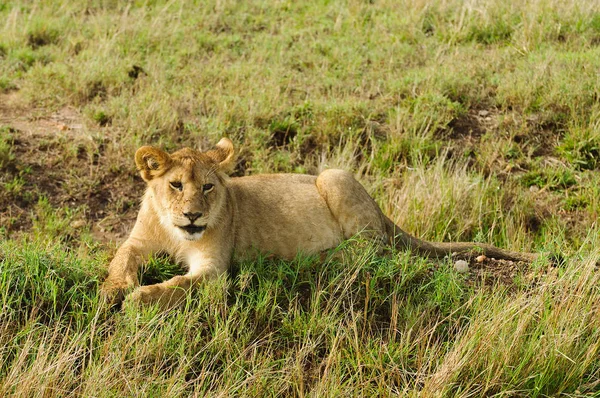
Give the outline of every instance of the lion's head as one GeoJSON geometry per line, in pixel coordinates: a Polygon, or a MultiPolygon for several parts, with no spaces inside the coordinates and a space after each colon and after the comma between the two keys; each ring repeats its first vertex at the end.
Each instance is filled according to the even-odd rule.
{"type": "Polygon", "coordinates": [[[188,148],[169,154],[155,147],[145,146],[137,150],[135,157],[137,167],[148,186],[148,193],[153,204],[160,217],[161,223],[177,237],[188,240],[196,240],[201,238],[206,228],[210,228],[216,224],[219,212],[224,206],[226,196],[224,181],[233,164],[233,145],[229,139],[223,137],[214,149],[204,152],[188,148]]]}

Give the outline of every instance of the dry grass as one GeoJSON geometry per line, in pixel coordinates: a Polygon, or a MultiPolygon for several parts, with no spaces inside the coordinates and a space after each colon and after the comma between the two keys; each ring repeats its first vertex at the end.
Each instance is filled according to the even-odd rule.
{"type": "MultiPolygon", "coordinates": [[[[5,396],[476,396],[595,396],[600,390],[598,235],[600,144],[598,89],[600,9],[596,1],[429,1],[239,2],[231,1],[69,2],[59,0],[39,3],[12,1],[0,4],[0,375],[0,395],[5,396]],[[236,176],[267,172],[315,172],[335,166],[353,171],[390,217],[418,236],[439,240],[476,240],[518,250],[562,253],[568,261],[556,269],[541,262],[519,271],[516,264],[490,263],[466,275],[455,274],[449,260],[434,262],[405,253],[380,253],[364,241],[350,241],[322,258],[300,258],[289,263],[270,259],[236,265],[228,278],[211,283],[189,298],[186,309],[167,314],[129,309],[110,314],[99,311],[96,290],[115,246],[132,226],[143,184],[134,171],[132,153],[141,144],[156,144],[170,150],[186,145],[205,147],[228,135],[240,148],[236,176]]],[[[145,281],[166,278],[181,270],[167,259],[156,258],[145,268],[145,281]]]]}

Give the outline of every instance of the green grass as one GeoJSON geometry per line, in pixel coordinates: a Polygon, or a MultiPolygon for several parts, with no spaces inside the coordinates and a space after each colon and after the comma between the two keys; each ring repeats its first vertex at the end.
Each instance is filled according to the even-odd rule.
{"type": "MultiPolygon", "coordinates": [[[[600,271],[597,266],[600,150],[598,71],[600,67],[600,8],[594,1],[373,1],[220,1],[7,2],[0,4],[0,310],[0,396],[517,396],[600,396],[600,271]],[[418,236],[433,240],[476,240],[516,250],[562,253],[567,259],[564,267],[552,268],[542,261],[522,270],[455,273],[450,260],[429,260],[403,252],[382,252],[357,238],[321,257],[301,257],[289,262],[267,259],[234,265],[227,277],[207,284],[189,297],[184,308],[161,315],[153,308],[105,312],[99,308],[97,290],[116,246],[131,227],[143,186],[135,171],[132,154],[139,145],[154,144],[172,151],[185,145],[206,148],[223,136],[233,139],[239,154],[235,175],[275,172],[316,173],[331,166],[351,170],[393,220],[418,236]]],[[[183,272],[170,258],[155,257],[140,271],[143,282],[153,283],[183,272]]]]}

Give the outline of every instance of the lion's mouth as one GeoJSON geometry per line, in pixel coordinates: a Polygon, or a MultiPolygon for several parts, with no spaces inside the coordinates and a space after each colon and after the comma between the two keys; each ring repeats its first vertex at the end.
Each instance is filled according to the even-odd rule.
{"type": "Polygon", "coordinates": [[[196,233],[200,233],[204,231],[206,229],[206,225],[200,226],[189,224],[190,225],[183,226],[179,226],[177,227],[183,230],[192,235],[196,233]]]}

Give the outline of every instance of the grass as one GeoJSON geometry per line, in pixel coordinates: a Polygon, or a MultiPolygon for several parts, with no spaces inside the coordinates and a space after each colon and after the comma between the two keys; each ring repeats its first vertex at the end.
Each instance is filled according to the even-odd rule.
{"type": "MultiPolygon", "coordinates": [[[[0,202],[0,395],[5,396],[380,396],[600,396],[600,306],[597,226],[600,146],[598,88],[600,9],[595,1],[416,1],[240,2],[227,1],[69,2],[58,0],[40,3],[10,1],[0,4],[0,202]],[[184,146],[207,147],[223,135],[232,138],[239,152],[235,176],[278,171],[312,173],[335,166],[353,171],[390,217],[415,235],[433,240],[475,240],[517,250],[561,253],[568,261],[558,269],[541,262],[522,268],[498,262],[497,269],[473,266],[469,274],[454,273],[450,259],[432,261],[404,252],[380,251],[357,238],[323,255],[286,262],[268,258],[234,265],[229,275],[191,294],[182,310],[160,314],[153,308],[105,313],[99,308],[97,290],[114,250],[132,226],[143,184],[136,173],[131,154],[144,143],[172,150],[184,146]]],[[[183,271],[168,258],[155,257],[141,270],[144,283],[153,283],[183,271]]]]}

